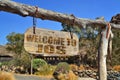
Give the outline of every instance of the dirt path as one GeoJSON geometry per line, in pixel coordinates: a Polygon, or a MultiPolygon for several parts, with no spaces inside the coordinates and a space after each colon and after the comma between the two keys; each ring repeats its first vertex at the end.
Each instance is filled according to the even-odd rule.
{"type": "MultiPolygon", "coordinates": [[[[38,76],[26,75],[14,74],[16,75],[14,75],[16,80],[56,80],[52,78],[39,77],[38,76]]],[[[96,79],[90,78],[78,78],[78,80],[94,80],[96,79]]]]}
{"type": "Polygon", "coordinates": [[[89,78],[78,78],[78,80],[95,80],[97,79],[89,78]]]}
{"type": "Polygon", "coordinates": [[[31,76],[23,75],[16,74],[14,75],[16,80],[53,80],[55,79],[41,77],[33,76],[31,76]]]}

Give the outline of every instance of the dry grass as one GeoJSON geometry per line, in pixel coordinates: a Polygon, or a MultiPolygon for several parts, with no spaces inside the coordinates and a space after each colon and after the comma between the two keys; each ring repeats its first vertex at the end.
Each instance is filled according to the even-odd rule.
{"type": "Polygon", "coordinates": [[[63,73],[59,74],[58,79],[59,80],[78,80],[78,77],[71,71],[70,70],[68,74],[61,74],[63,73]]]}
{"type": "Polygon", "coordinates": [[[79,70],[85,70],[85,69],[84,65],[80,65],[79,70]]]}
{"type": "Polygon", "coordinates": [[[13,74],[6,72],[0,72],[0,80],[15,80],[15,79],[13,75],[13,74]]]}
{"type": "Polygon", "coordinates": [[[67,80],[65,78],[65,74],[61,73],[58,75],[58,80],[67,80]]]}
{"type": "Polygon", "coordinates": [[[67,73],[68,79],[66,80],[78,80],[78,77],[72,72],[74,71],[69,71],[68,75],[67,73]]]}
{"type": "Polygon", "coordinates": [[[74,64],[71,64],[70,66],[71,70],[74,70],[72,71],[77,70],[78,70],[78,66],[74,64]]]}
{"type": "Polygon", "coordinates": [[[118,71],[120,71],[120,65],[117,65],[113,67],[113,70],[118,71]]]}

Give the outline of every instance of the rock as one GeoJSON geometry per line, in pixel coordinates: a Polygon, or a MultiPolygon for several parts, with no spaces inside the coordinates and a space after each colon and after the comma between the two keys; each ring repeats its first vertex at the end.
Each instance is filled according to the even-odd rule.
{"type": "Polygon", "coordinates": [[[114,71],[108,71],[108,75],[107,76],[108,80],[120,80],[120,72],[114,71]]]}

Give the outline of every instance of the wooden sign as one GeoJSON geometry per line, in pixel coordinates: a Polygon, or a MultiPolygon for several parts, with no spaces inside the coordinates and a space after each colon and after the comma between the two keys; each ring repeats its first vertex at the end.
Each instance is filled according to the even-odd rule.
{"type": "Polygon", "coordinates": [[[24,47],[26,51],[32,54],[37,54],[45,56],[68,56],[77,55],[78,53],[79,48],[79,44],[78,37],[77,38],[76,34],[70,34],[70,32],[56,31],[44,29],[38,28],[35,29],[35,34],[33,34],[33,28],[30,28],[25,32],[24,37],[24,47]]]}

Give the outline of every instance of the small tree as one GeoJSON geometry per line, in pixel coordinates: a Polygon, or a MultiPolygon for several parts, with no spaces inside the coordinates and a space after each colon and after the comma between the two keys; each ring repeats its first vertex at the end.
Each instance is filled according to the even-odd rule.
{"type": "Polygon", "coordinates": [[[15,66],[20,66],[25,67],[23,68],[27,71],[30,67],[30,60],[31,60],[29,55],[25,50],[23,46],[24,40],[24,35],[19,33],[12,32],[12,34],[11,32],[8,36],[7,34],[7,38],[6,36],[8,42],[7,42],[6,46],[7,44],[7,48],[5,48],[9,51],[13,51],[11,52],[15,53],[14,59],[12,60],[10,64],[14,65],[15,66]]]}
{"type": "Polygon", "coordinates": [[[23,34],[13,32],[11,33],[8,35],[7,34],[7,38],[6,36],[8,42],[7,43],[7,48],[5,48],[9,51],[11,51],[18,55],[22,55],[21,54],[23,50],[23,46],[24,38],[23,34]]]}

